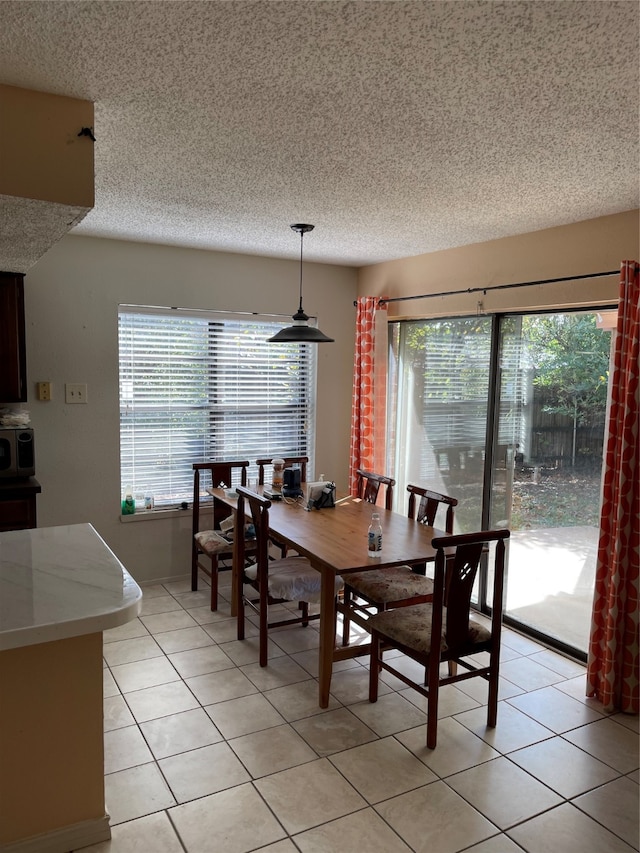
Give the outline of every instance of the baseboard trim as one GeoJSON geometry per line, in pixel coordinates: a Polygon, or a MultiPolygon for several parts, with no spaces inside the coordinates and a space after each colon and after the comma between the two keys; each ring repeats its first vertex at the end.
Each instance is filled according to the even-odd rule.
{"type": "Polygon", "coordinates": [[[105,814],[102,818],[86,821],[57,829],[51,832],[4,844],[0,843],[0,853],[67,853],[101,842],[110,840],[111,834],[109,815],[105,814]]]}

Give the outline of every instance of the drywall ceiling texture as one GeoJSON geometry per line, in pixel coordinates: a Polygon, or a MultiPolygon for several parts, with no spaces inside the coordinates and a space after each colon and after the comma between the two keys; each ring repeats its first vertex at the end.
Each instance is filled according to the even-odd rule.
{"type": "Polygon", "coordinates": [[[0,82],[89,100],[95,103],[95,206],[73,233],[294,258],[300,247],[288,224],[311,221],[317,228],[305,241],[305,258],[357,266],[494,239],[638,208],[638,3],[561,0],[545,2],[229,2],[37,2],[6,0],[0,4],[0,82]]]}
{"type": "Polygon", "coordinates": [[[88,208],[66,205],[37,199],[17,198],[0,194],[0,267],[3,271],[25,273],[58,241],[68,232],[75,222],[79,222],[86,214],[88,208]]]}

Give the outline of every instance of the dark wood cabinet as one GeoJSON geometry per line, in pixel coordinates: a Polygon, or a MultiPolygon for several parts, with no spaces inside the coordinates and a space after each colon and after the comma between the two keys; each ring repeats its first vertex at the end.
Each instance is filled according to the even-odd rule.
{"type": "Polygon", "coordinates": [[[27,396],[25,327],[24,292],[24,276],[18,273],[0,272],[0,402],[26,402],[27,396]]]}
{"type": "Polygon", "coordinates": [[[36,495],[41,492],[41,486],[34,477],[22,478],[0,479],[0,532],[19,529],[37,528],[36,501],[36,495]]]}

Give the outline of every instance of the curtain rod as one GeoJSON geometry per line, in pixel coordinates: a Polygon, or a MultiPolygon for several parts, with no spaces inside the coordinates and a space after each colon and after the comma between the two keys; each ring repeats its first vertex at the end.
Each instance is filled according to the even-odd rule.
{"type": "MultiPolygon", "coordinates": [[[[620,275],[620,270],[603,272],[572,276],[526,282],[514,283],[493,286],[469,288],[465,290],[458,290],[435,293],[387,298],[388,299],[380,299],[380,304],[418,299],[430,298],[440,296],[446,296],[470,293],[481,292],[485,295],[488,291],[495,290],[524,287],[565,282],[584,279],[616,275],[620,275]]],[[[354,301],[354,305],[358,304],[354,301]]]]}

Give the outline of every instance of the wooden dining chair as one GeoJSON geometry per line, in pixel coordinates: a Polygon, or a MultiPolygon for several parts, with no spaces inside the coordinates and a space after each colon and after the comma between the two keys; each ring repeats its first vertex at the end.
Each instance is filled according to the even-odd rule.
{"type": "Polygon", "coordinates": [[[385,508],[391,511],[393,500],[393,490],[396,483],[395,479],[382,475],[360,469],[356,469],[357,478],[356,485],[356,497],[369,503],[376,504],[382,486],[385,490],[385,508]]]}
{"type": "Polygon", "coordinates": [[[371,633],[370,678],[369,702],[377,702],[379,671],[384,669],[427,698],[427,747],[434,750],[437,740],[439,687],[474,677],[481,677],[488,681],[487,725],[495,728],[497,717],[501,626],[502,622],[505,554],[505,541],[510,535],[508,528],[436,538],[432,541],[437,550],[436,558],[433,597],[431,602],[381,612],[372,616],[368,623],[371,633]],[[491,617],[486,617],[471,609],[471,596],[481,557],[494,542],[493,571],[487,573],[493,588],[491,617]],[[382,651],[394,648],[426,668],[425,684],[409,678],[398,666],[402,658],[383,658],[382,651]],[[441,674],[441,662],[449,662],[448,675],[441,674]],[[476,657],[481,652],[488,652],[488,663],[476,657]]]}
{"type": "MultiPolygon", "coordinates": [[[[419,567],[402,566],[392,568],[374,569],[346,575],[343,599],[338,608],[343,615],[342,646],[349,645],[351,621],[368,630],[367,621],[370,615],[391,608],[406,606],[429,601],[433,594],[433,581],[425,576],[426,564],[419,567]]],[[[452,535],[454,524],[454,509],[457,505],[457,499],[411,484],[406,487],[409,494],[408,517],[433,528],[438,518],[444,521],[445,532],[452,535]]]]}
{"type": "MultiPolygon", "coordinates": [[[[240,541],[237,554],[238,566],[243,566],[238,598],[237,625],[238,641],[245,638],[245,608],[250,607],[258,614],[259,626],[259,661],[262,668],[268,663],[268,629],[293,624],[308,625],[309,621],[319,619],[321,614],[309,614],[309,604],[321,601],[321,574],[311,567],[309,560],[302,556],[290,556],[273,560],[269,558],[270,531],[269,526],[269,511],[271,501],[243,487],[238,487],[237,516],[242,519],[248,512],[255,531],[255,562],[247,566],[244,538],[240,541]],[[299,602],[301,614],[273,620],[269,620],[269,606],[286,602],[299,602]]],[[[336,596],[342,587],[342,580],[336,576],[336,596]]]]}
{"type": "MultiPolygon", "coordinates": [[[[228,487],[239,484],[246,485],[249,460],[237,461],[228,461],[193,463],[194,479],[192,514],[192,540],[191,589],[195,592],[198,588],[198,574],[201,570],[211,581],[211,596],[210,605],[212,612],[218,609],[218,575],[221,560],[227,562],[230,569],[233,549],[232,537],[221,530],[221,523],[231,516],[231,510],[220,503],[209,499],[203,507],[202,496],[208,486],[215,487],[223,483],[228,487]],[[206,525],[202,517],[206,506],[206,525]]],[[[247,542],[247,551],[256,546],[254,542],[247,542]]]]}
{"type": "Polygon", "coordinates": [[[272,465],[272,458],[280,458],[284,459],[284,468],[291,468],[295,466],[300,467],[301,475],[301,481],[306,483],[307,464],[309,460],[307,456],[287,457],[280,457],[274,456],[269,458],[257,459],[256,464],[258,468],[258,485],[265,485],[265,468],[272,465]]]}

